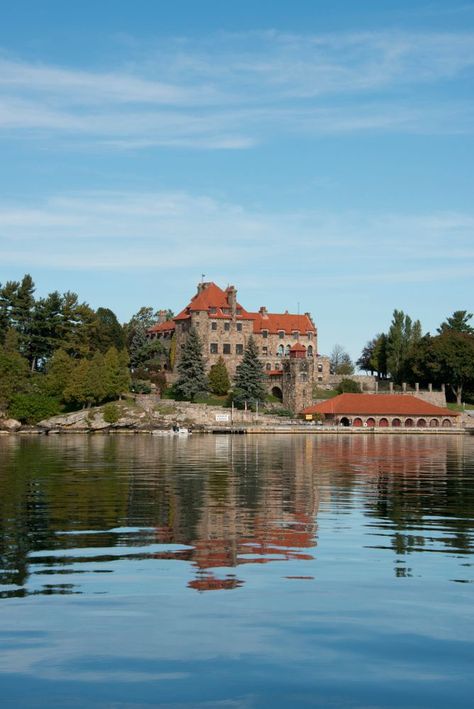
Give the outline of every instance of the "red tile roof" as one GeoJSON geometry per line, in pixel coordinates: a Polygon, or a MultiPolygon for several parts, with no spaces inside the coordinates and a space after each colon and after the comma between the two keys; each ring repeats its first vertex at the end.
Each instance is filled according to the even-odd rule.
{"type": "Polygon", "coordinates": [[[458,416],[459,414],[446,408],[437,406],[411,395],[393,394],[357,394],[345,393],[307,408],[303,410],[302,414],[311,414],[316,413],[338,415],[400,415],[407,416],[411,415],[418,416],[458,416]]]}
{"type": "MultiPolygon", "coordinates": [[[[209,311],[210,308],[215,308],[217,312],[209,314],[213,317],[231,317],[230,308],[231,307],[228,301],[228,292],[223,290],[213,282],[204,284],[201,292],[196,294],[185,309],[184,309],[176,316],[175,320],[181,320],[189,318],[191,312],[202,311],[209,311]],[[222,311],[230,311],[227,313],[222,311]]],[[[243,309],[239,303],[236,303],[236,309],[241,312],[236,315],[237,319],[250,319],[249,313],[243,309]]]]}
{"type": "MultiPolygon", "coordinates": [[[[276,334],[280,331],[290,334],[295,331],[305,334],[309,332],[316,332],[316,328],[309,315],[297,315],[288,313],[278,314],[262,312],[252,313],[245,310],[240,304],[236,302],[236,320],[253,320],[253,333],[259,334],[265,329],[271,334],[276,334]]],[[[231,306],[228,299],[231,289],[223,290],[214,282],[202,284],[201,291],[194,296],[188,305],[175,317],[174,321],[188,320],[192,312],[206,311],[212,319],[231,319],[231,306]],[[215,312],[210,312],[211,307],[215,312]]],[[[160,325],[156,325],[149,329],[149,332],[166,332],[174,329],[174,324],[169,321],[160,325]]]]}
{"type": "Polygon", "coordinates": [[[169,320],[162,323],[154,325],[155,326],[150,327],[147,331],[151,333],[162,332],[172,331],[175,330],[175,324],[173,320],[169,320]]]}
{"type": "Polygon", "coordinates": [[[290,348],[290,352],[306,352],[306,347],[300,343],[298,342],[297,342],[290,348]]]}
{"type": "Polygon", "coordinates": [[[280,331],[287,333],[291,333],[295,330],[305,334],[309,331],[316,332],[316,328],[309,315],[297,315],[288,313],[278,314],[269,313],[265,314],[259,313],[248,313],[254,321],[254,333],[259,333],[263,330],[267,330],[271,334],[276,334],[280,331]]]}

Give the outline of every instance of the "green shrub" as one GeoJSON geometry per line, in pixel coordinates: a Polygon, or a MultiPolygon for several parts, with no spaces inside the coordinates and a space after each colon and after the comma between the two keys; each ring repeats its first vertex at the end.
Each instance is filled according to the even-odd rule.
{"type": "Polygon", "coordinates": [[[361,393],[361,388],[358,382],[352,379],[344,378],[337,386],[336,390],[339,394],[346,393],[361,393]]]}
{"type": "Polygon", "coordinates": [[[119,409],[117,405],[113,403],[108,403],[103,407],[102,411],[104,420],[106,423],[113,424],[117,422],[120,417],[120,413],[119,409]]]}
{"type": "Polygon", "coordinates": [[[132,382],[131,389],[132,392],[140,394],[151,394],[151,386],[149,381],[141,380],[136,380],[132,382]]]}
{"type": "Polygon", "coordinates": [[[39,393],[33,394],[16,394],[13,398],[9,410],[9,415],[23,423],[34,424],[42,420],[58,414],[62,411],[59,401],[52,397],[39,393]]]}
{"type": "Polygon", "coordinates": [[[280,408],[282,409],[275,409],[265,412],[266,414],[271,415],[282,417],[292,418],[293,416],[293,412],[287,409],[280,408]]]}

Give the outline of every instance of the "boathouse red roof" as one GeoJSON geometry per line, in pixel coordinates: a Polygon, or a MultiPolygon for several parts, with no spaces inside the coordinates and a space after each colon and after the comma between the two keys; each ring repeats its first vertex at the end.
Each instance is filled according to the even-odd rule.
{"type": "Polygon", "coordinates": [[[459,416],[459,413],[443,407],[436,406],[412,395],[398,394],[359,394],[345,393],[309,407],[303,410],[302,414],[353,415],[370,415],[381,416],[385,415],[420,416],[459,416]]]}

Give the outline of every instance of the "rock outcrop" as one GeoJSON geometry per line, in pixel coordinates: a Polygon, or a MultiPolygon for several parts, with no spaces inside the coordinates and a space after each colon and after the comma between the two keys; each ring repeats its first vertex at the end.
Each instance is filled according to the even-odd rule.
{"type": "Polygon", "coordinates": [[[10,432],[14,432],[18,431],[21,427],[21,423],[17,420],[10,418],[5,419],[0,419],[0,430],[10,432]]]}

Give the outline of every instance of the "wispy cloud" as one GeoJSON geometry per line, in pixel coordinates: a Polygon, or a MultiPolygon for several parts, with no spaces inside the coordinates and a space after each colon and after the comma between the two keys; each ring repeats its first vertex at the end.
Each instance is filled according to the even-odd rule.
{"type": "Polygon", "coordinates": [[[271,253],[271,279],[297,276],[299,285],[316,281],[321,285],[346,284],[373,280],[392,282],[452,280],[474,274],[472,239],[474,228],[474,215],[470,213],[394,214],[331,213],[322,211],[261,212],[205,196],[171,192],[136,193],[132,192],[91,192],[59,195],[40,204],[30,205],[0,204],[0,241],[3,264],[25,268],[113,271],[136,269],[175,272],[194,271],[198,264],[206,264],[206,268],[220,272],[223,264],[231,264],[231,269],[243,274],[249,261],[259,264],[260,281],[265,282],[265,266],[271,253]]]}
{"type": "Polygon", "coordinates": [[[0,135],[46,138],[54,137],[73,138],[78,145],[90,141],[118,149],[139,149],[157,145],[243,149],[281,134],[301,132],[309,136],[374,130],[404,132],[472,132],[472,107],[464,95],[474,64],[474,34],[465,33],[380,33],[317,35],[299,35],[270,32],[218,35],[198,40],[174,40],[158,50],[148,46],[125,58],[120,65],[95,71],[30,62],[4,55],[0,60],[0,135]],[[443,101],[443,87],[450,87],[450,101],[443,101]],[[436,84],[437,96],[432,95],[431,87],[436,84]]]}

